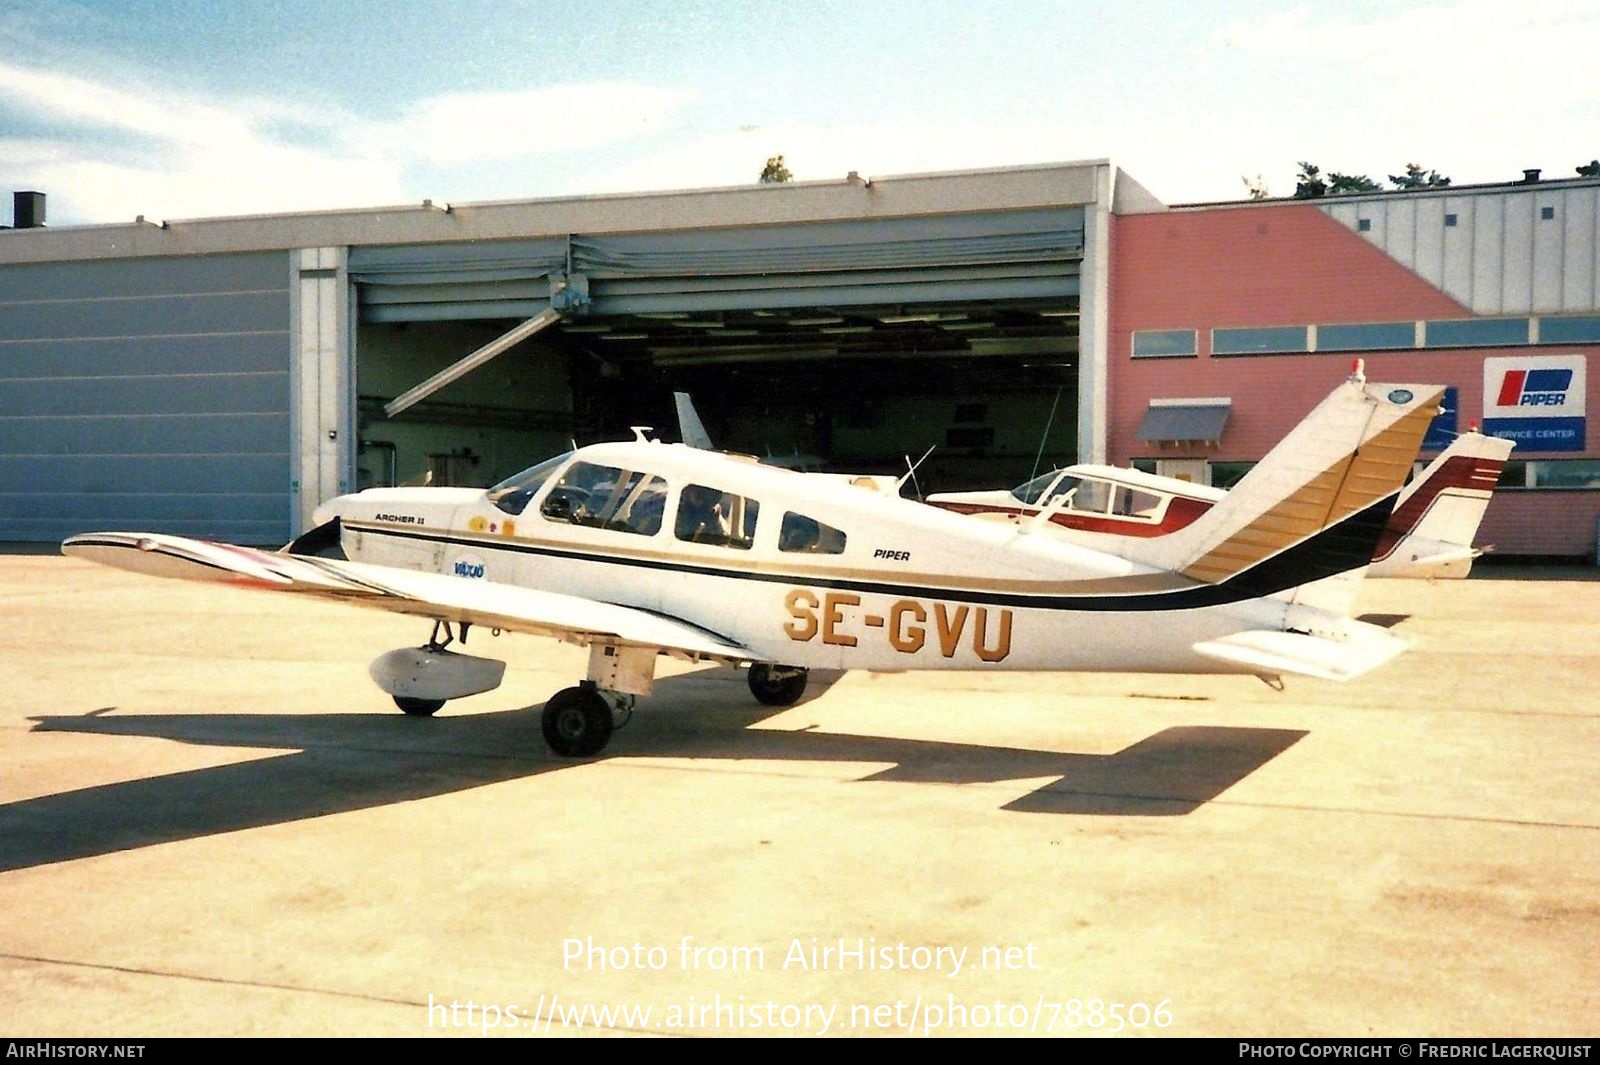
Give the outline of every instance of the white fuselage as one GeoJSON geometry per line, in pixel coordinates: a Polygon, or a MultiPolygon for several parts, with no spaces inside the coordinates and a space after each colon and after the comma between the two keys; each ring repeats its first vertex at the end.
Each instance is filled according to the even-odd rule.
{"type": "Polygon", "coordinates": [[[664,614],[710,631],[771,661],[806,667],[874,670],[949,669],[1061,670],[1216,673],[1237,669],[1193,651],[1193,644],[1252,629],[1282,628],[1289,606],[1281,600],[1249,598],[1223,603],[1192,599],[1196,587],[1159,570],[1003,523],[979,522],[899,498],[679,445],[634,442],[582,448],[521,499],[477,489],[377,489],[339,498],[319,508],[318,521],[341,518],[343,546],[350,559],[573,595],[664,614]],[[723,535],[703,538],[687,513],[709,490],[720,497],[723,535]],[[577,463],[611,472],[586,493],[573,491],[577,463]]]}

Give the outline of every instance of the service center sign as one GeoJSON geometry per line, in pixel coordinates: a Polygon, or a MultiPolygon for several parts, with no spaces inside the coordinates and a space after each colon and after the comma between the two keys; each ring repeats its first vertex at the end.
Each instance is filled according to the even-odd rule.
{"type": "Polygon", "coordinates": [[[1585,424],[1586,356],[1568,355],[1492,357],[1484,360],[1484,410],[1483,431],[1488,435],[1514,440],[1521,449],[1537,452],[1582,451],[1586,446],[1585,424]]]}

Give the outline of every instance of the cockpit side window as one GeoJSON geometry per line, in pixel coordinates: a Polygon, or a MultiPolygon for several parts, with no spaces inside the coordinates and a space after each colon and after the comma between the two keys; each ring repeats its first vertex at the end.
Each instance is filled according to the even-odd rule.
{"type": "Polygon", "coordinates": [[[807,516],[793,512],[785,512],[779,532],[779,548],[782,552],[828,554],[840,554],[844,552],[847,538],[844,532],[807,516]]]}
{"type": "MultiPolygon", "coordinates": [[[[1080,478],[1072,476],[1062,476],[1059,481],[1044,495],[1040,498],[1037,505],[1041,507],[1047,507],[1055,503],[1063,496],[1067,495],[1084,483],[1080,478]]],[[[1073,503],[1068,505],[1075,508],[1077,503],[1073,503]]]]}
{"type": "Polygon", "coordinates": [[[1104,514],[1107,510],[1110,494],[1110,485],[1103,481],[1083,480],[1077,486],[1070,504],[1070,509],[1078,512],[1104,514]]]}
{"type": "Polygon", "coordinates": [[[546,520],[647,536],[653,535],[661,530],[667,491],[667,484],[660,476],[580,462],[570,468],[544,499],[539,512],[546,520]]]}
{"type": "Polygon", "coordinates": [[[531,499],[571,456],[573,452],[567,452],[544,461],[520,472],[492,487],[488,492],[488,500],[504,512],[513,515],[521,515],[531,499]]]}
{"type": "Polygon", "coordinates": [[[675,525],[675,534],[679,540],[747,550],[752,546],[759,512],[758,501],[702,485],[690,484],[681,491],[675,525]]]}

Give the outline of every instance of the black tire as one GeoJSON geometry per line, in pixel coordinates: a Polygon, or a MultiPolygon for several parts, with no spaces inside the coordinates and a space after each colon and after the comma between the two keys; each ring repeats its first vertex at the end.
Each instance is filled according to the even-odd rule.
{"type": "Polygon", "coordinates": [[[765,705],[783,707],[792,705],[800,699],[807,687],[808,673],[804,668],[780,666],[766,663],[755,663],[749,669],[747,679],[750,690],[757,700],[765,705]]]}
{"type": "Polygon", "coordinates": [[[424,717],[433,715],[444,706],[446,700],[438,699],[426,699],[397,696],[393,696],[393,700],[399,709],[407,715],[424,717]]]}
{"type": "Polygon", "coordinates": [[[544,706],[541,723],[544,737],[552,752],[565,757],[587,757],[599,753],[606,745],[613,731],[612,709],[594,686],[586,684],[558,691],[544,706]]]}

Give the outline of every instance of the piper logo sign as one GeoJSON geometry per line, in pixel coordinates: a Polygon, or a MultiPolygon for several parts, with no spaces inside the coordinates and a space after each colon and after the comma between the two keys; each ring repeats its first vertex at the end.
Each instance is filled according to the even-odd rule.
{"type": "Polygon", "coordinates": [[[1501,407],[1528,406],[1545,406],[1566,407],[1574,374],[1571,369],[1546,369],[1526,370],[1505,370],[1497,403],[1501,407]]]}
{"type": "Polygon", "coordinates": [[[1586,445],[1586,357],[1582,355],[1492,357],[1484,360],[1484,433],[1516,441],[1519,447],[1530,451],[1582,451],[1586,445]]]}

